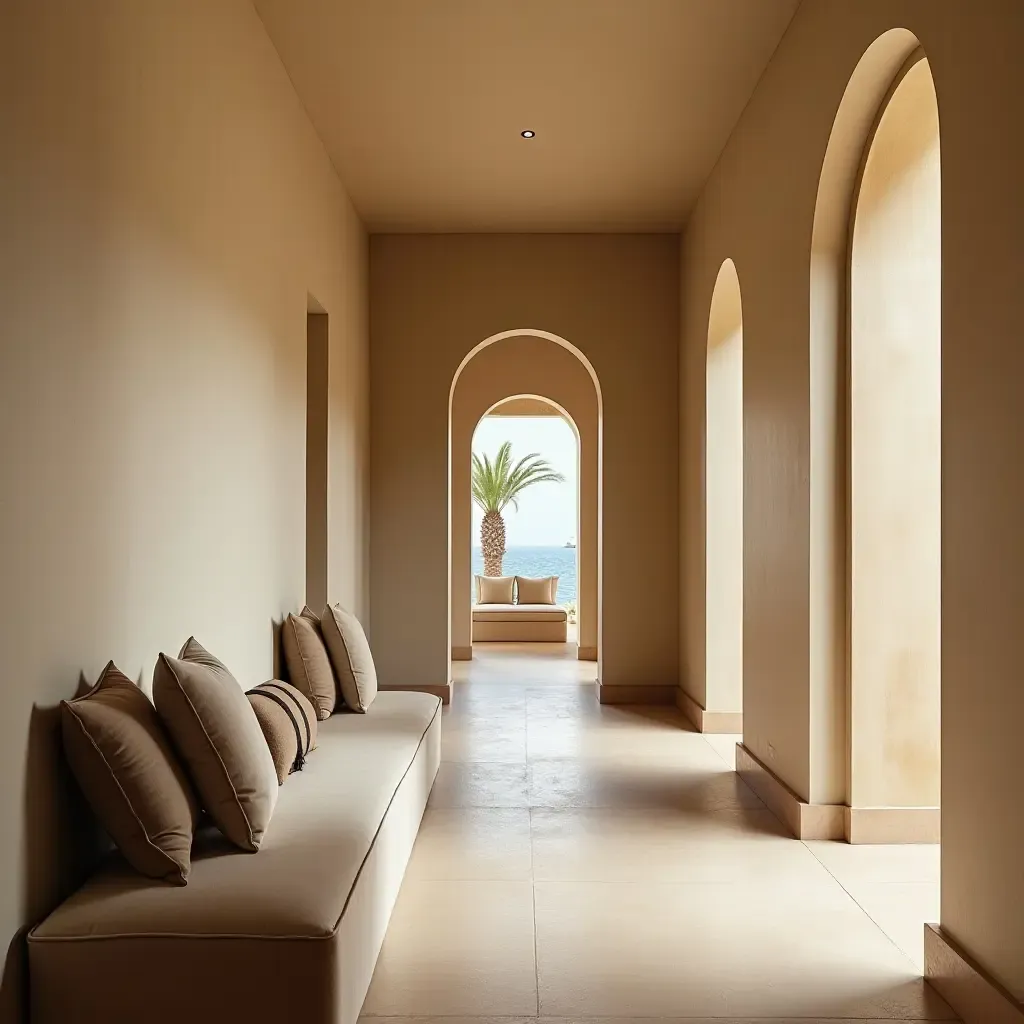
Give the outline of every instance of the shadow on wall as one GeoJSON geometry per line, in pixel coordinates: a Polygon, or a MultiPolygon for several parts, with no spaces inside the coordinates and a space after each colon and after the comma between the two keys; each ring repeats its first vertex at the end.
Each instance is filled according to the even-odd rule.
{"type": "MultiPolygon", "coordinates": [[[[96,822],[73,778],[63,755],[59,708],[34,705],[29,720],[23,805],[23,842],[24,886],[21,894],[23,919],[36,923],[83,882],[111,845],[96,822]]],[[[0,982],[0,1020],[5,1023],[28,1020],[26,927],[16,933],[8,949],[0,982]]],[[[91,687],[81,675],[75,696],[80,695],[91,687]]]]}
{"type": "Polygon", "coordinates": [[[23,928],[16,932],[8,948],[0,978],[0,1021],[4,1024],[18,1024],[29,1019],[28,1010],[28,987],[26,938],[27,930],[23,928]]]}
{"type": "Polygon", "coordinates": [[[272,653],[271,661],[273,676],[276,679],[285,679],[286,677],[282,674],[284,670],[282,649],[281,642],[281,632],[283,625],[283,619],[271,619],[272,653]]]}

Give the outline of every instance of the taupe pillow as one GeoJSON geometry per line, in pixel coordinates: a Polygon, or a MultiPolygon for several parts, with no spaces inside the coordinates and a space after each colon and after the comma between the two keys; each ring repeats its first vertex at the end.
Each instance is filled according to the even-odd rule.
{"type": "Polygon", "coordinates": [[[293,686],[278,680],[270,680],[248,691],[247,696],[255,712],[275,765],[279,784],[283,784],[288,775],[303,768],[306,756],[316,745],[317,717],[312,705],[304,695],[293,686]]]}
{"type": "Polygon", "coordinates": [[[529,578],[516,576],[517,604],[555,604],[559,576],[551,576],[540,578],[529,578]]]}
{"type": "Polygon", "coordinates": [[[489,577],[476,575],[477,587],[477,603],[484,604],[513,604],[513,592],[515,580],[515,576],[495,577],[489,577]]]}
{"type": "Polygon", "coordinates": [[[320,621],[324,638],[339,684],[341,696],[350,710],[362,713],[368,709],[378,690],[376,673],[371,652],[362,627],[357,618],[339,605],[326,607],[320,621]]]}
{"type": "Polygon", "coordinates": [[[64,749],[71,768],[96,817],[133,868],[145,876],[184,886],[189,875],[191,844],[200,809],[193,789],[149,698],[110,662],[91,691],[75,700],[61,702],[61,720],[64,749]]]}
{"type": "Polygon", "coordinates": [[[313,705],[320,720],[328,718],[335,708],[337,697],[337,685],[329,656],[322,636],[320,623],[316,616],[308,607],[304,607],[299,616],[289,614],[282,627],[282,646],[290,681],[313,705]]]}
{"type": "Polygon", "coordinates": [[[159,714],[187,768],[207,812],[227,838],[246,851],[258,850],[270,821],[279,790],[275,766],[255,713],[242,689],[226,667],[190,637],[176,659],[160,653],[154,673],[154,699],[159,714]]]}

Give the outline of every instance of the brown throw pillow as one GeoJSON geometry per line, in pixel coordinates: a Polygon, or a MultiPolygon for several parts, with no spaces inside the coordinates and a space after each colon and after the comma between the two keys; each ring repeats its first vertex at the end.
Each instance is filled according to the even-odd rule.
{"type": "Polygon", "coordinates": [[[134,869],[148,877],[184,886],[189,873],[192,838],[199,812],[196,796],[149,698],[110,662],[88,694],[60,704],[64,750],[77,780],[96,817],[134,869]]]}
{"type": "Polygon", "coordinates": [[[154,699],[159,714],[187,768],[208,813],[226,837],[241,848],[253,852],[259,849],[273,811],[278,793],[277,772],[255,713],[240,686],[224,665],[202,648],[194,638],[189,638],[176,659],[160,653],[154,674],[154,699]]]}
{"type": "Polygon", "coordinates": [[[312,703],[320,720],[328,718],[335,708],[337,697],[337,684],[321,631],[321,625],[316,616],[308,607],[304,607],[299,616],[289,614],[282,627],[282,646],[290,682],[312,703]]]}
{"type": "Polygon", "coordinates": [[[555,605],[559,577],[553,576],[538,578],[531,578],[516,576],[517,604],[555,605]]]}
{"type": "Polygon", "coordinates": [[[477,587],[477,603],[484,604],[512,604],[515,576],[491,577],[476,575],[477,587]]]}
{"type": "Polygon", "coordinates": [[[316,746],[317,717],[312,705],[295,687],[278,680],[270,680],[248,691],[247,696],[255,712],[275,765],[279,784],[283,784],[288,775],[303,768],[306,754],[316,746]]]}
{"type": "Polygon", "coordinates": [[[376,673],[371,652],[362,627],[357,618],[339,605],[326,607],[320,621],[325,642],[338,679],[341,695],[346,705],[353,711],[365,713],[376,695],[378,689],[376,673]]]}

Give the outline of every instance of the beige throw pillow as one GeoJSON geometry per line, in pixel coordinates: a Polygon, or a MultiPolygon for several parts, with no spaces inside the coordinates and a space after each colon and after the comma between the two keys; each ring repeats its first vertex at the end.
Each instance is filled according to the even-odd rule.
{"type": "Polygon", "coordinates": [[[154,673],[154,699],[159,714],[187,768],[205,808],[224,835],[242,849],[252,852],[258,850],[270,821],[278,793],[277,772],[255,713],[242,689],[226,667],[190,637],[176,659],[160,653],[154,673]]]}
{"type": "Polygon", "coordinates": [[[278,680],[270,680],[248,691],[246,695],[255,712],[275,765],[279,784],[283,784],[288,775],[303,768],[306,756],[316,745],[317,717],[312,705],[297,688],[278,680]]]}
{"type": "Polygon", "coordinates": [[[282,627],[282,646],[290,682],[312,703],[320,720],[328,718],[335,708],[337,697],[337,685],[329,656],[322,636],[320,623],[316,616],[308,607],[304,607],[299,616],[289,614],[282,627]]]}
{"type": "Polygon", "coordinates": [[[514,599],[513,594],[516,576],[491,577],[476,575],[477,587],[477,604],[512,604],[514,599]]]}
{"type": "Polygon", "coordinates": [[[190,851],[199,808],[193,789],[149,698],[110,662],[93,688],[84,696],[60,703],[64,751],[76,778],[97,819],[135,870],[146,876],[184,886],[190,870],[190,851]]]}
{"type": "Polygon", "coordinates": [[[517,604],[555,604],[559,576],[552,576],[540,578],[529,578],[516,576],[517,604]]]}
{"type": "Polygon", "coordinates": [[[339,605],[325,607],[321,622],[323,635],[339,684],[341,695],[346,705],[353,711],[365,713],[376,695],[378,689],[376,673],[371,652],[362,627],[357,618],[339,605]]]}

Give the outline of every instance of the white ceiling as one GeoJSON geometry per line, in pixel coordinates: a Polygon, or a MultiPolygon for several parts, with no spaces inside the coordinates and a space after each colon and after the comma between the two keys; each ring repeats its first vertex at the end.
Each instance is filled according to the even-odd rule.
{"type": "Polygon", "coordinates": [[[367,226],[374,231],[503,231],[674,230],[681,227],[800,0],[255,0],[256,7],[339,173],[367,226]],[[529,142],[518,135],[526,128],[538,133],[529,142]]]}

